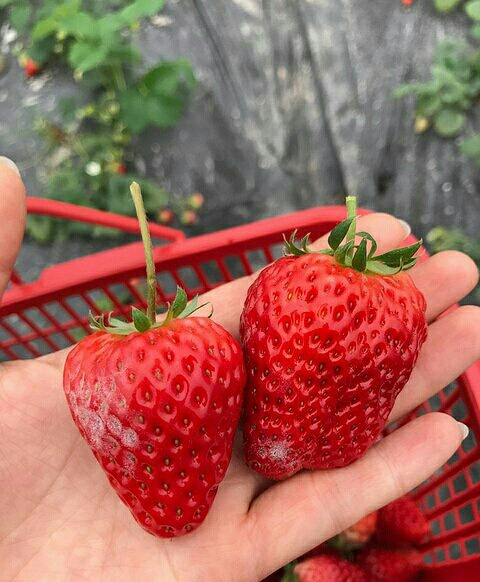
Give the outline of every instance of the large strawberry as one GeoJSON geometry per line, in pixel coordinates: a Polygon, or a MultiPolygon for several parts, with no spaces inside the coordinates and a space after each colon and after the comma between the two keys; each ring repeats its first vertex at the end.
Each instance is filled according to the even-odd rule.
{"type": "Polygon", "coordinates": [[[338,556],[332,555],[322,555],[310,559],[300,563],[295,566],[294,571],[298,578],[299,582],[367,582],[369,580],[360,567],[338,556]]]}
{"type": "Polygon", "coordinates": [[[416,550],[387,550],[379,548],[368,548],[360,553],[357,558],[357,564],[367,573],[369,582],[414,582],[418,577],[423,568],[422,555],[416,550]]]}
{"type": "Polygon", "coordinates": [[[378,521],[377,538],[384,544],[390,546],[417,544],[422,540],[428,537],[430,531],[429,524],[417,503],[407,497],[403,497],[385,506],[378,513],[378,521]]]}
{"type": "Polygon", "coordinates": [[[241,319],[241,335],[248,369],[244,434],[246,460],[250,467],[270,479],[285,479],[303,468],[314,469],[344,466],[360,457],[379,437],[398,394],[409,378],[426,335],[425,299],[405,270],[413,266],[420,243],[375,256],[376,243],[369,233],[355,233],[355,198],[347,196],[348,218],[333,230],[329,238],[329,249],[314,252],[308,248],[308,236],[296,247],[293,235],[286,247],[287,255],[263,270],[249,289],[241,319]]]}
{"type": "Polygon", "coordinates": [[[245,372],[241,347],[227,331],[206,317],[188,317],[197,307],[195,300],[188,306],[185,293],[180,288],[162,323],[155,321],[155,279],[150,241],[139,190],[133,187],[146,246],[148,280],[150,284],[148,316],[134,308],[132,324],[113,319],[105,323],[103,316],[91,322],[96,333],[84,339],[69,354],[64,369],[64,389],[73,419],[105,472],[112,486],[140,524],[150,533],[163,537],[173,537],[192,531],[204,520],[215,497],[218,485],[224,477],[231,457],[234,435],[241,411],[245,372]]]}

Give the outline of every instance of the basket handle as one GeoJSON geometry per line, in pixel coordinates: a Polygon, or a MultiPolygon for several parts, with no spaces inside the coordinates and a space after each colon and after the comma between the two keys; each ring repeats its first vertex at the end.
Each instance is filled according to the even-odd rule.
{"type": "MultiPolygon", "coordinates": [[[[45,215],[75,221],[87,223],[118,229],[122,231],[137,234],[140,232],[139,224],[137,220],[133,218],[105,211],[54,200],[29,196],[27,199],[27,211],[32,214],[45,215]]],[[[150,231],[152,236],[156,238],[161,238],[173,242],[185,239],[185,235],[182,231],[154,223],[150,223],[150,231]]]]}

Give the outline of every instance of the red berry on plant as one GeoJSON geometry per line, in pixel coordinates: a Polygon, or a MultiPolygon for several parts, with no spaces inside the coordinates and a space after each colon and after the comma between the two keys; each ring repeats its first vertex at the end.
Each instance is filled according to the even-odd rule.
{"type": "Polygon", "coordinates": [[[128,170],[126,164],[123,162],[117,162],[115,166],[115,173],[119,175],[124,175],[126,174],[128,170]]]}
{"type": "Polygon", "coordinates": [[[30,58],[27,58],[23,66],[26,76],[30,78],[31,77],[35,76],[38,74],[40,70],[40,66],[37,62],[30,58]]]}
{"type": "Polygon", "coordinates": [[[167,225],[172,223],[174,219],[174,215],[172,211],[168,209],[162,209],[158,214],[158,221],[162,224],[163,224],[167,225]]]}
{"type": "Polygon", "coordinates": [[[363,546],[370,541],[376,530],[377,524],[378,512],[376,511],[369,514],[339,534],[335,540],[335,547],[344,550],[352,550],[363,546]]]}
{"type": "Polygon", "coordinates": [[[188,198],[187,202],[189,206],[195,210],[199,209],[203,206],[204,202],[204,197],[201,193],[197,192],[195,192],[188,198]]]}
{"type": "Polygon", "coordinates": [[[147,258],[147,280],[152,282],[149,286],[147,315],[138,309],[132,308],[132,323],[102,316],[90,320],[95,333],[79,342],[68,355],[64,371],[64,390],[73,420],[106,474],[111,485],[141,526],[150,533],[162,537],[173,537],[191,532],[203,522],[214,500],[219,483],[223,480],[231,457],[234,435],[241,411],[245,374],[241,345],[224,329],[207,317],[188,317],[198,308],[196,299],[188,305],[185,292],[179,289],[162,322],[157,322],[155,315],[155,272],[147,223],[138,185],[132,184],[132,191],[140,220],[147,258]]]}
{"type": "Polygon", "coordinates": [[[329,238],[329,249],[315,252],[308,249],[308,236],[297,246],[293,236],[286,245],[287,255],[264,269],[248,291],[241,319],[240,331],[248,370],[248,382],[246,394],[244,434],[246,462],[250,467],[269,479],[284,479],[303,469],[319,469],[345,466],[363,455],[381,434],[397,396],[409,378],[427,333],[425,317],[425,299],[405,270],[413,266],[420,243],[375,256],[376,243],[369,233],[355,233],[355,198],[347,197],[348,218],[334,229],[329,238]]]}
{"type": "Polygon", "coordinates": [[[198,219],[197,214],[191,210],[184,210],[180,216],[180,220],[183,225],[187,225],[187,226],[196,224],[198,219]]]}

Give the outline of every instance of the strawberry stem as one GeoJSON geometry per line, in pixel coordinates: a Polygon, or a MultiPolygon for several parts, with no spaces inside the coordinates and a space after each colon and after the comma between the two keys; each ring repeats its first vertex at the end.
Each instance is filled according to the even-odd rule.
{"type": "Polygon", "coordinates": [[[146,264],[147,282],[147,316],[151,324],[155,324],[156,318],[157,286],[152,244],[147,218],[140,187],[137,182],[132,182],[130,189],[131,194],[135,207],[140,227],[141,235],[144,247],[146,264]]]}

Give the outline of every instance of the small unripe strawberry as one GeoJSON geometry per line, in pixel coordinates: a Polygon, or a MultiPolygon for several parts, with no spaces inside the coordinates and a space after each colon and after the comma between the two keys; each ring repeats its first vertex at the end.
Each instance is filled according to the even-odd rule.
{"type": "Polygon", "coordinates": [[[23,66],[25,73],[28,78],[30,78],[37,75],[38,74],[40,70],[40,66],[37,62],[30,58],[27,58],[23,66]]]}
{"type": "Polygon", "coordinates": [[[203,206],[204,202],[204,196],[200,193],[199,192],[195,192],[189,197],[187,201],[189,206],[195,210],[199,209],[203,206]]]}
{"type": "Polygon", "coordinates": [[[125,175],[127,172],[127,167],[125,163],[123,162],[118,162],[115,166],[115,173],[119,175],[125,175]]]}
{"type": "Polygon", "coordinates": [[[165,208],[158,213],[158,221],[162,224],[163,224],[167,225],[172,223],[174,218],[173,212],[169,209],[165,208]]]}
{"type": "Polygon", "coordinates": [[[197,217],[196,213],[191,210],[185,210],[181,215],[180,220],[183,225],[187,225],[187,226],[196,224],[197,222],[197,217]]]}

